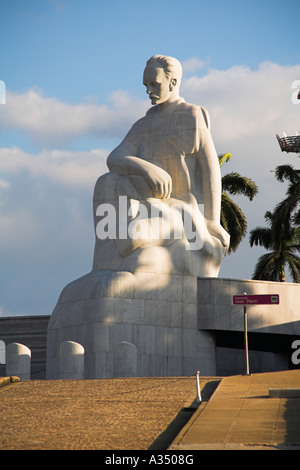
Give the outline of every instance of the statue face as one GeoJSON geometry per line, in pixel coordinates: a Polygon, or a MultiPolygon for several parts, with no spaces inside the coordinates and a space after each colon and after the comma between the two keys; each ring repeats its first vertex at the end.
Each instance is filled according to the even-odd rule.
{"type": "Polygon", "coordinates": [[[143,79],[143,83],[145,86],[149,95],[152,105],[158,105],[164,103],[168,101],[172,98],[173,94],[173,88],[171,85],[172,79],[166,77],[164,70],[160,67],[154,65],[150,65],[145,68],[143,79]]]}

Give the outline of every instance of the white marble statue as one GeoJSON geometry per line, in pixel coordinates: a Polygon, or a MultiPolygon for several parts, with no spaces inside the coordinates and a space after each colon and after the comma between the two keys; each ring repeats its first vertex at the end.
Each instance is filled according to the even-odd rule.
{"type": "Polygon", "coordinates": [[[148,61],[144,72],[143,81],[153,106],[146,115],[135,123],[119,146],[110,153],[107,162],[110,172],[100,177],[95,187],[94,208],[96,235],[96,243],[94,261],[94,269],[115,269],[133,272],[143,270],[161,272],[161,261],[164,260],[163,267],[164,272],[188,273],[195,276],[217,276],[223,258],[229,244],[229,236],[220,225],[221,179],[217,155],[212,140],[208,113],[204,108],[186,103],[179,95],[179,90],[182,73],[181,64],[174,58],[156,55],[148,61]],[[113,204],[116,211],[116,222],[122,219],[125,225],[130,226],[131,233],[140,234],[134,238],[130,235],[121,237],[119,229],[105,240],[99,233],[106,219],[96,227],[100,220],[99,216],[104,215],[105,204],[113,204]],[[120,204],[120,196],[128,198],[128,206],[120,204]],[[131,217],[123,216],[131,207],[131,217]],[[148,208],[148,217],[144,212],[148,208]]]}

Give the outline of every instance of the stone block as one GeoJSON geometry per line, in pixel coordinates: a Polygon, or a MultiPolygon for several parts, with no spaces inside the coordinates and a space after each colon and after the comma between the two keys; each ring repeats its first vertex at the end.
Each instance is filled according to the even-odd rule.
{"type": "Polygon", "coordinates": [[[300,389],[292,388],[269,388],[269,397],[272,398],[300,398],[300,389]]]}

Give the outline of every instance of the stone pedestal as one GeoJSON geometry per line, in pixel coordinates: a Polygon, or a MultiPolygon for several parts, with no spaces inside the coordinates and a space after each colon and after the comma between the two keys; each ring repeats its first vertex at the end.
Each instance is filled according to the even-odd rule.
{"type": "Polygon", "coordinates": [[[11,343],[7,345],[6,354],[6,376],[16,376],[20,378],[20,380],[30,380],[31,360],[31,352],[29,348],[22,344],[16,343],[11,343]]]}
{"type": "Polygon", "coordinates": [[[60,344],[65,341],[74,341],[81,344],[85,350],[84,365],[84,375],[85,379],[120,377],[121,365],[117,363],[116,348],[124,341],[136,347],[136,363],[127,369],[127,373],[123,371],[121,375],[132,376],[135,369],[137,376],[187,376],[195,374],[198,369],[202,375],[215,375],[216,371],[214,338],[209,332],[202,332],[197,329],[197,278],[186,275],[172,275],[149,273],[138,273],[134,275],[129,272],[109,270],[105,271],[93,271],[65,287],[51,317],[48,328],[47,357],[47,379],[58,379],[60,344]]]}
{"type": "Polygon", "coordinates": [[[65,341],[60,344],[59,353],[59,379],[84,379],[84,348],[79,344],[75,342],[71,341],[65,341]]]}

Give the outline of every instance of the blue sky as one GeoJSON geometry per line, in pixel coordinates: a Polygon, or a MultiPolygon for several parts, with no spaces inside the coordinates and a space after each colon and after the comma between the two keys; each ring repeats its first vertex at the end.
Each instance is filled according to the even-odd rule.
{"type": "Polygon", "coordinates": [[[34,85],[42,88],[49,95],[71,102],[76,102],[86,96],[93,95],[103,103],[110,91],[121,87],[140,95],[139,85],[145,57],[149,57],[156,51],[176,56],[180,60],[200,56],[202,60],[208,60],[210,67],[225,69],[235,65],[246,65],[254,69],[265,60],[273,61],[281,65],[297,64],[299,58],[298,45],[299,37],[299,3],[295,0],[289,1],[267,0],[247,2],[241,1],[202,1],[197,0],[177,1],[155,0],[150,2],[115,0],[108,2],[100,0],[1,0],[1,66],[3,78],[11,90],[22,91],[34,85]],[[104,76],[104,70],[109,71],[108,75],[104,76]]]}
{"type": "MultiPolygon", "coordinates": [[[[0,79],[6,84],[6,104],[0,104],[0,270],[0,315],[50,314],[61,290],[67,283],[91,269],[94,238],[91,208],[93,186],[98,176],[106,170],[105,160],[108,152],[118,144],[132,124],[150,107],[141,81],[146,59],[157,53],[175,56],[182,62],[184,71],[182,94],[185,99],[206,107],[211,115],[212,132],[218,153],[232,152],[232,159],[221,172],[237,171],[254,179],[260,188],[259,196],[251,203],[241,198],[236,199],[247,215],[249,229],[264,223],[264,212],[271,210],[285,192],[285,186],[277,182],[270,171],[282,163],[297,164],[296,156],[281,153],[275,138],[275,133],[300,131],[300,105],[292,101],[293,85],[300,80],[299,33],[300,4],[297,0],[277,1],[156,1],[151,2],[110,0],[1,0],[0,37],[0,79]]],[[[248,236],[236,254],[226,257],[219,276],[226,277],[251,278],[254,265],[262,251],[258,248],[249,248],[248,236]]]]}

